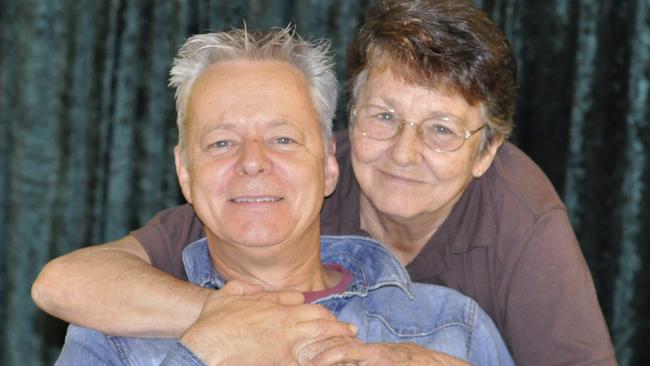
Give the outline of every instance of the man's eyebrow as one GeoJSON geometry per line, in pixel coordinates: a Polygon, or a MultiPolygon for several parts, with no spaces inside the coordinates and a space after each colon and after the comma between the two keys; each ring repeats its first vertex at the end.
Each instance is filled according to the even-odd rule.
{"type": "MultiPolygon", "coordinates": [[[[238,129],[238,124],[231,122],[211,122],[202,127],[201,134],[206,134],[210,132],[218,130],[227,131],[232,131],[238,129]]],[[[267,126],[270,128],[280,127],[287,126],[292,127],[296,127],[289,123],[288,120],[281,118],[270,120],[267,126]]]]}
{"type": "Polygon", "coordinates": [[[211,122],[206,125],[202,128],[202,133],[207,133],[216,130],[232,130],[236,128],[236,125],[232,123],[226,122],[211,122]]]}
{"type": "Polygon", "coordinates": [[[285,119],[275,119],[271,121],[270,120],[269,127],[276,127],[287,126],[291,126],[287,120],[285,119]]]}

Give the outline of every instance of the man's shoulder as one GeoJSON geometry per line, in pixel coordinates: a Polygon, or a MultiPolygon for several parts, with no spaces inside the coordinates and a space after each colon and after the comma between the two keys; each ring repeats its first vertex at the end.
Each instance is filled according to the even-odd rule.
{"type": "Polygon", "coordinates": [[[385,286],[372,289],[364,301],[365,310],[373,319],[378,319],[394,333],[400,337],[425,336],[434,339],[444,335],[453,336],[458,342],[463,338],[466,342],[471,339],[477,328],[484,327],[486,323],[494,327],[489,318],[476,302],[470,298],[450,288],[430,284],[412,283],[411,287],[410,296],[394,286],[385,286]]]}
{"type": "Polygon", "coordinates": [[[446,323],[461,322],[464,324],[473,324],[476,318],[479,306],[473,299],[455,290],[448,287],[438,285],[421,283],[413,283],[412,288],[415,304],[413,305],[419,307],[421,306],[430,309],[435,309],[435,316],[430,317],[437,323],[446,323]]]}
{"type": "Polygon", "coordinates": [[[362,282],[365,293],[364,305],[369,313],[381,318],[397,332],[410,330],[426,333],[452,324],[467,327],[474,323],[478,312],[478,304],[468,297],[450,288],[429,284],[412,283],[405,269],[388,249],[372,238],[353,236],[321,236],[321,255],[324,263],[337,263],[354,273],[356,283],[362,282]],[[413,316],[417,317],[417,321],[408,320],[413,316]],[[405,311],[394,311],[399,308],[405,311]]]}
{"type": "Polygon", "coordinates": [[[427,310],[436,313],[436,317],[428,317],[433,323],[425,325],[425,327],[435,326],[449,322],[472,322],[478,306],[476,302],[470,298],[451,288],[431,284],[413,283],[404,268],[388,249],[372,238],[351,235],[347,236],[321,236],[321,256],[324,263],[335,263],[341,265],[366,281],[369,297],[378,297],[389,296],[391,305],[390,309],[385,308],[382,301],[371,301],[378,306],[373,311],[380,312],[384,310],[395,315],[398,319],[401,315],[393,311],[395,302],[399,302],[398,308],[427,310]]]}
{"type": "Polygon", "coordinates": [[[379,288],[390,287],[401,293],[402,297],[411,298],[411,280],[406,270],[388,249],[372,238],[350,235],[344,236],[321,236],[321,261],[325,264],[336,264],[343,267],[353,275],[352,283],[348,289],[347,294],[364,297],[369,295],[369,292],[379,288]]]}

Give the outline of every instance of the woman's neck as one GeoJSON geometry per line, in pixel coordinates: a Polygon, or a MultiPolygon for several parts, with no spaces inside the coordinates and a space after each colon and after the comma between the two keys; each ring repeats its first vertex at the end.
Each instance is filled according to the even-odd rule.
{"type": "Polygon", "coordinates": [[[378,210],[362,192],[360,199],[360,221],[361,229],[369,233],[372,237],[380,242],[392,252],[403,265],[410,263],[420,252],[429,240],[436,232],[438,228],[448,216],[449,212],[430,212],[407,218],[388,215],[378,210]]]}

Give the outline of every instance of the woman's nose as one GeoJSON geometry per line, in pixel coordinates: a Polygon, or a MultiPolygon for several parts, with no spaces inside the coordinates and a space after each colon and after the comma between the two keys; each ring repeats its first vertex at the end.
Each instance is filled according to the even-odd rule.
{"type": "Polygon", "coordinates": [[[405,122],[397,132],[390,155],[397,165],[401,166],[416,165],[422,161],[421,151],[423,147],[423,143],[420,137],[419,129],[419,125],[411,122],[405,122]]]}

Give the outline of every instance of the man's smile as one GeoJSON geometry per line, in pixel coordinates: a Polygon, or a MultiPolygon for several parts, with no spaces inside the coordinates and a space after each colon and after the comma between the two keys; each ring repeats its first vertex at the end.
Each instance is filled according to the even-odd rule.
{"type": "Polygon", "coordinates": [[[234,203],[271,203],[280,201],[284,199],[283,197],[273,196],[246,196],[242,197],[238,197],[232,198],[229,200],[234,203]]]}

